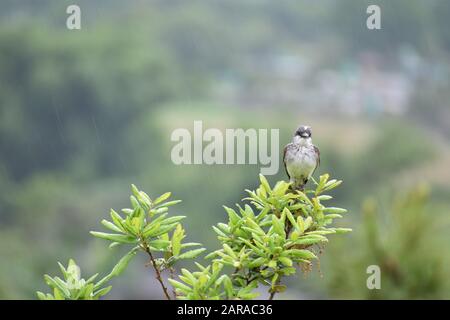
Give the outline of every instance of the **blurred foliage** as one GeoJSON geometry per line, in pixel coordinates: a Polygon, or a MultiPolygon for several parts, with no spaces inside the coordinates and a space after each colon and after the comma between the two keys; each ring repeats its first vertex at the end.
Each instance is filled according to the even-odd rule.
{"type": "Polygon", "coordinates": [[[50,170],[78,170],[89,170],[80,176],[102,176],[125,172],[123,164],[128,143],[124,134],[144,109],[176,97],[175,81],[171,80],[179,75],[174,74],[165,54],[148,49],[144,55],[136,39],[123,36],[117,40],[111,34],[81,35],[80,39],[60,36],[57,42],[45,32],[22,30],[2,31],[0,35],[0,91],[0,149],[9,151],[0,153],[0,160],[11,179],[22,181],[35,172],[50,170]]]}
{"type": "Polygon", "coordinates": [[[436,299],[449,298],[449,282],[448,255],[443,255],[440,249],[443,239],[437,233],[444,230],[442,217],[431,211],[429,200],[429,189],[424,185],[420,185],[405,194],[400,194],[392,200],[389,206],[380,208],[374,198],[368,198],[362,205],[362,220],[361,229],[356,231],[353,238],[330,247],[330,259],[333,263],[327,283],[331,296],[336,297],[358,299],[436,299]],[[366,279],[370,276],[364,272],[370,264],[380,266],[381,274],[381,289],[369,290],[366,286],[366,279]],[[359,243],[349,252],[346,248],[352,243],[359,243]]]}

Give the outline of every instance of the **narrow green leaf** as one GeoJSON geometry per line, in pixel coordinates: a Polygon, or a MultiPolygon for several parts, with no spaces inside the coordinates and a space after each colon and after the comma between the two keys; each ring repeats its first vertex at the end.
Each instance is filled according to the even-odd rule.
{"type": "Polygon", "coordinates": [[[219,235],[223,237],[227,237],[227,235],[218,228],[216,226],[212,226],[213,230],[219,235]]]}
{"type": "Polygon", "coordinates": [[[112,286],[107,286],[109,287],[106,287],[95,292],[94,293],[94,297],[92,298],[97,299],[98,299],[103,296],[107,294],[112,288],[112,286]]]}
{"type": "Polygon", "coordinates": [[[267,193],[269,193],[271,190],[270,186],[267,180],[264,176],[264,175],[261,174],[259,175],[261,184],[267,193]]]}
{"type": "Polygon", "coordinates": [[[130,215],[135,211],[132,209],[128,208],[124,208],[120,210],[122,211],[122,212],[128,216],[129,215],[130,215]]]}
{"type": "Polygon", "coordinates": [[[142,232],[143,237],[146,238],[153,237],[154,235],[159,229],[161,225],[160,222],[157,222],[153,221],[153,222],[145,227],[142,232]]]}
{"type": "Polygon", "coordinates": [[[328,181],[329,182],[325,185],[324,190],[324,191],[328,191],[333,189],[339,186],[342,182],[342,180],[333,180],[335,179],[328,181]]]}
{"type": "Polygon", "coordinates": [[[181,248],[181,242],[184,237],[185,237],[183,228],[182,228],[181,224],[178,224],[172,236],[171,242],[172,248],[172,254],[176,256],[179,255],[181,248]]]}
{"type": "Polygon", "coordinates": [[[189,242],[185,243],[182,243],[181,246],[182,250],[184,248],[195,246],[198,246],[203,245],[201,243],[189,242]]]}
{"type": "Polygon", "coordinates": [[[306,228],[304,219],[300,216],[298,216],[297,219],[297,223],[299,234],[300,235],[304,233],[306,228]]]}
{"type": "Polygon", "coordinates": [[[182,293],[187,294],[191,292],[192,290],[191,288],[184,284],[173,279],[171,279],[169,278],[168,280],[173,287],[181,291],[182,293]]]}
{"type": "Polygon", "coordinates": [[[52,288],[54,289],[55,288],[59,289],[64,295],[69,296],[70,296],[70,294],[67,288],[66,289],[62,283],[57,281],[55,277],[55,279],[50,277],[49,275],[44,275],[44,278],[47,284],[48,285],[52,288]]]}
{"type": "Polygon", "coordinates": [[[282,264],[286,266],[291,267],[293,264],[292,260],[286,257],[279,257],[279,259],[278,259],[282,264]]]}
{"type": "Polygon", "coordinates": [[[190,279],[192,283],[195,283],[197,280],[193,274],[191,272],[184,268],[182,268],[181,271],[182,274],[190,279]]]}
{"type": "Polygon", "coordinates": [[[248,268],[251,269],[256,268],[261,266],[266,262],[266,258],[262,257],[260,257],[258,258],[253,260],[249,263],[248,268]]]}
{"type": "Polygon", "coordinates": [[[111,230],[119,233],[123,233],[123,230],[118,227],[114,224],[104,219],[101,222],[101,224],[105,226],[107,228],[111,230]]]}
{"type": "Polygon", "coordinates": [[[169,232],[174,229],[177,225],[179,223],[172,223],[174,224],[164,225],[160,226],[156,231],[152,232],[151,237],[156,237],[164,234],[169,232]]]}
{"type": "Polygon", "coordinates": [[[205,248],[198,248],[200,249],[196,249],[188,251],[179,255],[178,258],[179,259],[191,259],[195,258],[200,255],[200,254],[206,250],[205,248]]]}
{"type": "Polygon", "coordinates": [[[154,205],[157,205],[168,199],[171,195],[171,192],[167,192],[157,198],[154,202],[154,205]]]}
{"type": "Polygon", "coordinates": [[[47,300],[47,298],[45,294],[39,291],[36,292],[38,298],[40,299],[38,300],[47,300]]]}
{"type": "Polygon", "coordinates": [[[110,211],[110,215],[113,223],[120,229],[121,229],[121,232],[125,232],[125,228],[123,226],[123,220],[119,214],[115,211],[112,208],[110,211]]]}
{"type": "Polygon", "coordinates": [[[92,231],[90,233],[94,236],[100,238],[107,240],[108,240],[121,243],[136,243],[137,241],[138,240],[134,237],[128,235],[118,234],[112,234],[100,232],[92,231]]]}
{"type": "Polygon", "coordinates": [[[331,219],[342,218],[343,216],[339,214],[328,214],[324,216],[328,219],[331,219]]]}
{"type": "Polygon", "coordinates": [[[115,247],[120,245],[122,243],[116,242],[112,242],[109,246],[110,250],[111,249],[115,247]]]}
{"type": "Polygon", "coordinates": [[[325,237],[321,235],[317,234],[308,234],[303,236],[302,236],[296,240],[295,241],[296,244],[303,244],[303,245],[307,244],[311,244],[321,242],[328,242],[328,239],[325,237]]]}
{"type": "Polygon", "coordinates": [[[167,250],[170,244],[170,241],[166,240],[158,239],[157,240],[153,240],[148,242],[149,246],[157,250],[167,250]]]}
{"type": "Polygon", "coordinates": [[[115,276],[119,276],[126,268],[133,257],[136,255],[137,251],[136,249],[132,249],[132,250],[128,252],[125,256],[122,257],[119,261],[114,267],[111,272],[111,274],[115,276]]]}
{"type": "Polygon", "coordinates": [[[165,219],[162,220],[161,224],[169,224],[176,223],[184,219],[185,218],[187,217],[185,216],[175,216],[165,219]]]}
{"type": "Polygon", "coordinates": [[[119,260],[119,262],[113,267],[112,271],[93,286],[93,291],[99,290],[103,285],[111,279],[116,276],[118,276],[125,270],[132,258],[136,255],[137,251],[137,248],[134,248],[131,250],[119,260]]]}
{"type": "Polygon", "coordinates": [[[305,219],[304,224],[304,230],[308,230],[313,224],[313,220],[312,217],[309,216],[305,219]]]}
{"type": "Polygon", "coordinates": [[[137,199],[135,198],[137,197],[131,196],[130,197],[130,202],[133,208],[134,209],[140,207],[140,205],[137,199]]]}
{"type": "Polygon", "coordinates": [[[285,252],[293,256],[293,258],[298,259],[304,259],[306,260],[317,259],[316,255],[310,251],[308,250],[294,249],[290,249],[285,252]]]}
{"type": "Polygon", "coordinates": [[[223,247],[225,252],[233,258],[236,259],[238,258],[235,252],[225,243],[224,242],[223,247]]]}
{"type": "Polygon", "coordinates": [[[290,222],[293,227],[298,230],[300,230],[300,229],[296,222],[294,217],[290,211],[286,206],[283,210],[283,212],[286,216],[290,222]]]}
{"type": "Polygon", "coordinates": [[[272,217],[272,222],[273,230],[278,234],[283,237],[285,237],[284,225],[281,222],[274,214],[272,217]]]}
{"type": "Polygon", "coordinates": [[[320,176],[319,184],[318,185],[316,189],[318,193],[319,192],[325,187],[325,185],[329,178],[329,174],[324,174],[320,176]]]}
{"type": "Polygon", "coordinates": [[[350,228],[336,228],[334,229],[337,235],[338,234],[342,234],[352,232],[352,229],[350,228]]]}
{"type": "Polygon", "coordinates": [[[86,280],[86,284],[88,284],[94,281],[98,275],[98,273],[95,274],[86,280]]]}
{"type": "Polygon", "coordinates": [[[240,218],[234,209],[224,206],[223,206],[229,217],[231,223],[234,224],[238,223],[240,219],[240,218]]]}
{"type": "Polygon", "coordinates": [[[328,207],[323,209],[323,212],[328,213],[333,213],[337,214],[346,213],[347,211],[346,209],[333,207],[328,207]]]}
{"type": "Polygon", "coordinates": [[[63,274],[64,277],[67,281],[68,274],[64,266],[59,262],[57,262],[62,274],[63,274]]]}
{"type": "Polygon", "coordinates": [[[132,192],[136,198],[139,196],[139,191],[137,187],[133,184],[132,183],[131,188],[132,192]]]}
{"type": "Polygon", "coordinates": [[[55,300],[65,300],[65,298],[62,292],[57,289],[59,288],[54,288],[54,296],[55,300]]]}
{"type": "Polygon", "coordinates": [[[319,195],[321,196],[317,196],[317,200],[318,199],[321,201],[329,200],[333,198],[332,196],[326,195],[319,195]]]}
{"type": "Polygon", "coordinates": [[[169,201],[161,204],[155,207],[156,208],[165,207],[169,207],[177,204],[183,201],[181,200],[172,200],[174,201],[169,201]]]}

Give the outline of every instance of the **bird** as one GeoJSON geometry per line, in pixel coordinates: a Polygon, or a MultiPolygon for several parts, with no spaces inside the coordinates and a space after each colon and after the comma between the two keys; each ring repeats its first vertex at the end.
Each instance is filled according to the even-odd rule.
{"type": "Polygon", "coordinates": [[[320,149],[312,143],[312,131],[310,126],[301,125],[295,132],[292,139],[292,142],[286,145],[284,149],[283,160],[286,172],[290,180],[292,189],[303,191],[306,184],[320,164],[320,149]]]}

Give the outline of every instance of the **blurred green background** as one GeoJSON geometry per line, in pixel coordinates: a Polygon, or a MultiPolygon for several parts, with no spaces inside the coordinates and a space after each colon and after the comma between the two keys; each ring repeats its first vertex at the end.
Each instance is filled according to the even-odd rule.
{"type": "MultiPolygon", "coordinates": [[[[321,148],[322,164],[318,173],[328,172],[345,182],[335,193],[336,205],[350,210],[342,225],[353,227],[354,233],[330,241],[314,271],[289,282],[291,288],[282,296],[287,299],[334,298],[385,299],[450,298],[450,218],[450,1],[444,0],[240,1],[153,0],[112,1],[0,0],[0,299],[34,299],[36,290],[46,290],[42,275],[59,273],[56,261],[66,263],[71,256],[77,260],[86,276],[99,271],[107,272],[122,254],[89,235],[88,230],[96,230],[111,207],[117,209],[128,206],[129,185],[133,182],[152,196],[169,191],[184,202],[175,210],[188,216],[185,222],[189,240],[202,242],[211,250],[219,245],[210,226],[227,218],[221,205],[231,206],[245,196],[243,189],[257,187],[258,165],[210,166],[206,165],[176,166],[170,161],[171,131],[183,127],[192,130],[194,120],[203,120],[205,128],[280,128],[280,151],[298,124],[309,124],[313,127],[314,141],[321,148]],[[82,30],[69,31],[66,27],[66,6],[76,3],[82,8],[82,30]],[[382,290],[366,289],[366,267],[379,264],[382,271],[382,290]],[[378,4],[381,8],[381,30],[366,29],[367,5],[378,4]]],[[[162,298],[159,288],[143,257],[130,265],[123,277],[114,280],[110,298],[162,298]]],[[[282,166],[276,176],[269,177],[270,183],[286,178],[282,166]]]]}

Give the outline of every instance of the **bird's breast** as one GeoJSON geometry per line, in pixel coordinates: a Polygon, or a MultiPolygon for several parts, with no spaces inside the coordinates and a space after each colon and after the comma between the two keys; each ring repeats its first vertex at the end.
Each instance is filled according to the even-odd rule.
{"type": "Polygon", "coordinates": [[[313,148],[311,148],[300,146],[295,146],[286,152],[286,157],[285,159],[286,163],[286,167],[288,171],[290,176],[297,177],[307,177],[312,173],[316,166],[317,162],[316,155],[313,148]]]}

